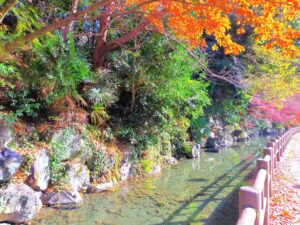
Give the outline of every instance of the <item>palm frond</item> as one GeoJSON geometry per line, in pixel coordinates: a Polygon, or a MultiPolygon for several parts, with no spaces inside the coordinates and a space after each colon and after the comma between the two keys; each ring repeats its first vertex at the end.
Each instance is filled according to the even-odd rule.
{"type": "Polygon", "coordinates": [[[99,104],[104,106],[107,107],[111,105],[117,101],[118,99],[118,97],[114,91],[115,90],[110,89],[103,87],[105,88],[91,88],[87,93],[87,98],[92,102],[96,104],[99,104]]]}

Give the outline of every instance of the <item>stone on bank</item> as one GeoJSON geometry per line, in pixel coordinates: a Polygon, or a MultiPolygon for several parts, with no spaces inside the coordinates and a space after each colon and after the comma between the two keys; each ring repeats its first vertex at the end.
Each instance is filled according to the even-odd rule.
{"type": "Polygon", "coordinates": [[[42,203],[40,199],[40,195],[33,190],[28,186],[24,184],[10,184],[5,188],[0,188],[0,221],[5,221],[15,223],[22,223],[30,220],[34,218],[42,207],[42,203]]]}
{"type": "Polygon", "coordinates": [[[8,182],[15,174],[20,166],[23,160],[21,156],[17,153],[5,147],[0,153],[0,183],[8,182]]]}

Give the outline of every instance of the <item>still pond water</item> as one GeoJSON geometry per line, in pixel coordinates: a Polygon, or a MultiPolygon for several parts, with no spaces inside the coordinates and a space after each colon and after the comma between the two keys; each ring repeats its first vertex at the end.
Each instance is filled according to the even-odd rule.
{"type": "Polygon", "coordinates": [[[237,193],[238,187],[248,184],[243,180],[249,172],[255,165],[255,160],[266,145],[267,138],[263,137],[253,139],[249,144],[242,143],[230,148],[222,149],[220,153],[201,153],[201,160],[184,160],[175,166],[164,168],[161,174],[157,176],[150,176],[140,180],[132,180],[120,185],[119,189],[115,192],[85,195],[84,204],[82,207],[72,210],[65,210],[43,209],[37,220],[34,221],[30,224],[49,225],[132,225],[183,225],[187,224],[226,225],[234,225],[237,219],[238,206],[237,193]]]}

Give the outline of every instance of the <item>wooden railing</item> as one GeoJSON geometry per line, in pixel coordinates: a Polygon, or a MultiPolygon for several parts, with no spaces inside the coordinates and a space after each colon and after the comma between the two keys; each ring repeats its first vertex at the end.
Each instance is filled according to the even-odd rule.
{"type": "Polygon", "coordinates": [[[296,127],[291,129],[280,135],[270,140],[267,145],[263,152],[263,159],[257,159],[256,168],[256,177],[253,186],[244,186],[240,188],[239,195],[239,219],[237,225],[270,225],[269,211],[270,199],[272,192],[272,179],[274,175],[274,171],[283,154],[286,149],[288,143],[295,133],[300,132],[300,127],[296,127]]]}

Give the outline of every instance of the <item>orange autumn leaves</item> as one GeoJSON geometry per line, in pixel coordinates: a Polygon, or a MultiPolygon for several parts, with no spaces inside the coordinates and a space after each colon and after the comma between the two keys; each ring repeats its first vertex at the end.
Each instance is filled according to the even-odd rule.
{"type": "Polygon", "coordinates": [[[201,46],[206,48],[206,44],[203,38],[203,34],[214,35],[218,45],[214,48],[222,47],[226,54],[237,54],[244,51],[244,47],[235,42],[230,34],[232,25],[229,18],[230,16],[235,15],[238,27],[236,32],[239,36],[245,33],[245,28],[249,26],[253,27],[256,41],[264,44],[266,48],[280,48],[283,55],[295,57],[299,52],[296,42],[297,38],[300,38],[300,32],[293,23],[295,22],[300,11],[300,0],[282,0],[276,1],[254,0],[184,0],[180,1],[176,0],[126,0],[126,7],[133,7],[143,13],[146,18],[154,25],[159,32],[175,35],[178,39],[188,44],[191,48],[201,46]]]}

